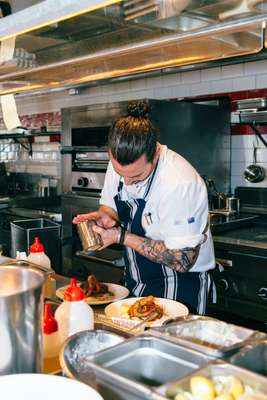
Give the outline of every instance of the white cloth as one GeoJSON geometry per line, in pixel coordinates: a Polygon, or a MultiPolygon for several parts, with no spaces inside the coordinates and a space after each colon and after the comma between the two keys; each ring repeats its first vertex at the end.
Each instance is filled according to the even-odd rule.
{"type": "MultiPolygon", "coordinates": [[[[206,226],[208,219],[208,207],[207,192],[205,184],[202,179],[192,165],[181,156],[169,149],[165,145],[161,145],[159,161],[156,173],[154,177],[142,218],[142,225],[144,229],[146,237],[156,240],[163,240],[167,248],[172,249],[182,249],[186,247],[194,247],[203,242],[204,238],[203,232],[206,226]]],[[[110,161],[106,174],[105,181],[100,200],[100,204],[109,206],[116,210],[116,206],[114,201],[114,197],[117,193],[120,177],[114,170],[110,161]]],[[[198,258],[194,266],[190,271],[197,272],[206,271],[215,267],[214,248],[210,231],[208,228],[207,235],[207,240],[201,245],[198,258]]],[[[123,185],[122,194],[122,200],[126,200],[130,201],[134,198],[142,198],[145,192],[149,178],[144,181],[130,186],[123,185]]]]}

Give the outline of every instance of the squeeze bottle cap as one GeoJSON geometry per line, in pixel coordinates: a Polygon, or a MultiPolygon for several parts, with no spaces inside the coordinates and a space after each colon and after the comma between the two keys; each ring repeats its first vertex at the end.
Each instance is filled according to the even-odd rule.
{"type": "Polygon", "coordinates": [[[35,237],[34,239],[34,243],[30,246],[30,252],[35,253],[40,252],[44,252],[44,247],[39,241],[39,237],[35,237]]]}
{"type": "Polygon", "coordinates": [[[70,286],[65,290],[64,295],[64,300],[67,301],[79,301],[84,299],[85,297],[84,291],[79,287],[77,285],[77,279],[75,278],[71,278],[70,286]]]}
{"type": "Polygon", "coordinates": [[[43,329],[43,333],[48,334],[50,334],[56,332],[58,329],[58,324],[55,318],[54,317],[51,304],[46,303],[45,306],[44,310],[43,329]]]}

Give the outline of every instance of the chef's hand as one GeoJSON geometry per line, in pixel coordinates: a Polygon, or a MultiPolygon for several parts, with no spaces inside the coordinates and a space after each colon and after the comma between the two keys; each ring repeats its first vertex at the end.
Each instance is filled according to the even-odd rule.
{"type": "Polygon", "coordinates": [[[107,214],[100,210],[94,212],[82,214],[78,214],[77,216],[73,218],[72,223],[75,224],[89,220],[95,220],[97,224],[98,225],[106,229],[112,228],[117,225],[117,221],[112,218],[107,214]]]}
{"type": "Polygon", "coordinates": [[[118,243],[118,241],[120,234],[120,228],[118,227],[114,227],[107,229],[104,228],[97,225],[94,225],[93,228],[94,232],[98,233],[101,237],[103,245],[99,250],[101,250],[112,244],[118,243]]]}

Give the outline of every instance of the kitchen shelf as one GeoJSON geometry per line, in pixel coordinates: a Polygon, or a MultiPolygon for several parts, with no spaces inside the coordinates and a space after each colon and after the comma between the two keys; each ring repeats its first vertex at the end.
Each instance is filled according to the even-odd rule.
{"type": "Polygon", "coordinates": [[[0,133],[0,139],[17,139],[19,138],[24,139],[31,138],[37,136],[50,136],[61,135],[61,132],[59,131],[49,131],[47,132],[33,132],[28,134],[14,133],[0,133]]]}
{"type": "Polygon", "coordinates": [[[26,134],[22,133],[0,133],[0,140],[3,139],[13,139],[15,143],[17,143],[27,150],[30,156],[32,155],[32,148],[33,138],[39,136],[60,136],[62,132],[58,131],[39,132],[29,131],[31,132],[26,134]],[[18,139],[27,139],[28,143],[28,145],[26,145],[23,141],[23,143],[18,139]]]}

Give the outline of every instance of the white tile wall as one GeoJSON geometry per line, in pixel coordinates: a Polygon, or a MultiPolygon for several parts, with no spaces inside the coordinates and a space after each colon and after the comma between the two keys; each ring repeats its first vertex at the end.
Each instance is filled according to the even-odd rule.
{"type": "MultiPolygon", "coordinates": [[[[235,136],[235,134],[232,138],[232,161],[231,166],[232,172],[231,181],[232,191],[236,186],[261,187],[267,187],[267,182],[266,177],[263,182],[253,184],[246,182],[244,178],[243,173],[245,169],[249,164],[253,163],[253,142],[257,150],[256,151],[256,158],[257,164],[261,165],[267,172],[267,148],[263,144],[263,143],[256,139],[255,136],[251,135],[235,136]]],[[[263,139],[267,140],[267,135],[263,135],[263,139]]]]}
{"type": "MultiPolygon", "coordinates": [[[[22,97],[17,99],[19,114],[21,115],[52,111],[56,111],[63,107],[67,107],[90,104],[94,104],[139,98],[181,98],[189,96],[205,95],[250,89],[267,88],[267,60],[263,60],[206,69],[186,72],[180,72],[172,74],[161,74],[157,77],[145,78],[128,81],[102,85],[93,88],[89,88],[81,90],[80,94],[75,96],[70,96],[67,91],[29,97],[22,97]]],[[[252,148],[254,138],[250,135],[245,136],[233,136],[232,145],[232,186],[243,185],[249,185],[244,180],[242,175],[244,166],[251,160],[252,148]]],[[[266,155],[267,149],[260,144],[262,149],[258,154],[259,163],[267,168],[266,155]]],[[[256,186],[267,186],[267,180],[265,180],[256,186]]]]}

